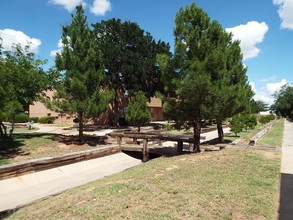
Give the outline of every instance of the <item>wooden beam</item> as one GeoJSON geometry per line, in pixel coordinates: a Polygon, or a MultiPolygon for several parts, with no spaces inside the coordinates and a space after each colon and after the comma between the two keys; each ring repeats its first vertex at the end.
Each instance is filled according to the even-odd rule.
{"type": "Polygon", "coordinates": [[[179,140],[181,141],[178,141],[177,147],[177,151],[178,153],[182,153],[183,149],[183,141],[179,140]]]}

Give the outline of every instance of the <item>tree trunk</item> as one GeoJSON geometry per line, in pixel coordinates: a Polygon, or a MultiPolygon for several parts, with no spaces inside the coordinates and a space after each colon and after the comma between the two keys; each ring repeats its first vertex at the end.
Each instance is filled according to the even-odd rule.
{"type": "Polygon", "coordinates": [[[6,127],[2,121],[0,121],[0,133],[1,137],[0,135],[1,138],[6,138],[7,136],[7,132],[6,127]]]}
{"type": "Polygon", "coordinates": [[[83,141],[83,112],[78,112],[79,126],[79,141],[83,141]]]}
{"type": "Polygon", "coordinates": [[[138,126],[138,132],[140,132],[141,128],[142,127],[138,126]]]}
{"type": "Polygon", "coordinates": [[[9,137],[12,138],[13,134],[15,121],[15,116],[14,119],[13,119],[9,133],[9,137]]]}
{"type": "Polygon", "coordinates": [[[116,89],[115,93],[114,104],[114,123],[116,128],[119,127],[119,120],[118,105],[118,92],[116,89]]]}
{"type": "Polygon", "coordinates": [[[218,141],[219,143],[223,143],[224,141],[224,134],[223,129],[222,122],[217,122],[218,137],[218,141]]]}
{"type": "Polygon", "coordinates": [[[198,153],[201,151],[200,148],[200,135],[201,131],[200,116],[200,110],[198,110],[200,109],[196,110],[195,115],[195,119],[193,123],[194,133],[194,141],[193,152],[198,153]]]}

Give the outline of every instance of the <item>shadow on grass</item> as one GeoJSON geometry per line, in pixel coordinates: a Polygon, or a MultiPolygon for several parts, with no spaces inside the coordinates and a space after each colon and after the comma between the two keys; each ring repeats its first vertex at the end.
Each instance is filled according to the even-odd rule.
{"type": "Polygon", "coordinates": [[[0,139],[0,159],[6,159],[13,158],[20,155],[29,155],[30,153],[23,150],[22,147],[25,146],[25,141],[31,139],[39,138],[48,139],[52,139],[54,135],[50,134],[38,133],[15,133],[17,134],[13,134],[13,138],[6,138],[0,139]]]}
{"type": "Polygon", "coordinates": [[[220,143],[218,142],[218,138],[217,138],[207,141],[202,142],[201,145],[210,145],[225,144],[229,144],[233,142],[230,140],[224,139],[224,142],[220,143]]]}

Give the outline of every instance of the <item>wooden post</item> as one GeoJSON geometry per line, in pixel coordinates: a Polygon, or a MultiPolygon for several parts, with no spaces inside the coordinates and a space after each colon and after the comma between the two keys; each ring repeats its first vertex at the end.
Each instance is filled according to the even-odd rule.
{"type": "Polygon", "coordinates": [[[146,139],[143,139],[143,160],[141,161],[146,162],[150,159],[149,158],[148,145],[147,147],[148,143],[148,139],[144,138],[146,139]]]}
{"type": "Polygon", "coordinates": [[[158,141],[158,146],[162,146],[162,140],[160,138],[158,141]]]}
{"type": "Polygon", "coordinates": [[[183,141],[178,141],[177,148],[178,153],[182,153],[183,149],[183,141]]]}
{"type": "Polygon", "coordinates": [[[117,136],[117,143],[119,146],[119,147],[121,151],[122,138],[122,137],[117,136]]]}
{"type": "MultiPolygon", "coordinates": [[[[194,148],[194,145],[191,141],[189,144],[189,151],[191,151],[192,152],[194,148]]],[[[190,141],[194,139],[190,138],[189,138],[190,141]]]]}

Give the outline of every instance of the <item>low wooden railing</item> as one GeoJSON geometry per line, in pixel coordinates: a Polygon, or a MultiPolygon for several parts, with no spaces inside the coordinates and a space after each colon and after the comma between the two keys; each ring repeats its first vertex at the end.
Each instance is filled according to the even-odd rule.
{"type": "MultiPolygon", "coordinates": [[[[113,132],[109,134],[112,137],[116,137],[117,139],[117,143],[121,149],[122,142],[122,138],[133,138],[133,142],[136,143],[138,138],[143,140],[143,148],[142,146],[143,157],[142,161],[146,163],[149,159],[149,156],[148,141],[153,140],[157,140],[159,143],[159,145],[162,145],[162,141],[172,141],[177,142],[177,152],[180,153],[183,151],[183,143],[185,142],[190,144],[194,144],[194,139],[189,136],[179,135],[159,134],[152,133],[138,132],[113,132]]],[[[201,137],[201,139],[205,139],[205,137],[201,137]]]]}

